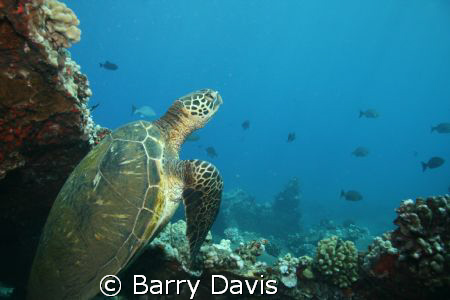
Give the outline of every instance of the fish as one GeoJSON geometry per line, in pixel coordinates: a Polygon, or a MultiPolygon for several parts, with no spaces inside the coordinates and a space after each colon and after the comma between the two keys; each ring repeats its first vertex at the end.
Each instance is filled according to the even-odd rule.
{"type": "Polygon", "coordinates": [[[421,162],[422,166],[422,171],[424,172],[427,168],[432,169],[437,168],[443,165],[445,161],[443,158],[439,157],[433,157],[429,159],[428,162],[421,162]]]}
{"type": "Polygon", "coordinates": [[[369,154],[369,150],[367,148],[360,146],[353,150],[352,155],[356,156],[357,157],[365,157],[369,154]]]}
{"type": "Polygon", "coordinates": [[[359,118],[363,117],[363,116],[367,118],[377,118],[379,117],[379,113],[374,109],[368,109],[364,111],[360,110],[359,114],[359,118]]]}
{"type": "Polygon", "coordinates": [[[91,107],[90,106],[90,111],[94,111],[100,104],[101,103],[98,103],[96,104],[91,107]]]}
{"type": "Polygon", "coordinates": [[[340,198],[344,197],[346,199],[344,200],[353,201],[359,201],[363,199],[363,197],[361,193],[357,191],[353,190],[349,190],[346,192],[343,190],[341,190],[340,198]]]}
{"type": "Polygon", "coordinates": [[[296,138],[296,133],[294,132],[292,132],[288,134],[287,142],[289,143],[294,141],[296,138]]]}
{"type": "Polygon", "coordinates": [[[152,118],[156,116],[156,114],[154,110],[151,107],[147,106],[142,106],[138,108],[136,106],[132,105],[132,114],[135,114],[140,115],[141,118],[145,118],[144,117],[148,118],[152,118]]]}
{"type": "Polygon", "coordinates": [[[249,120],[245,120],[241,125],[241,127],[244,129],[242,130],[246,130],[249,129],[250,125],[250,121],[249,120]]]}
{"type": "Polygon", "coordinates": [[[106,60],[104,63],[101,63],[99,64],[101,68],[102,68],[113,71],[117,70],[119,68],[117,64],[110,62],[106,60]]]}
{"type": "Polygon", "coordinates": [[[196,141],[200,140],[200,136],[198,134],[192,133],[191,134],[187,136],[185,140],[188,141],[192,142],[196,142],[196,141]]]}
{"type": "Polygon", "coordinates": [[[218,156],[218,155],[215,149],[214,148],[210,146],[211,147],[208,147],[205,149],[207,153],[207,155],[213,158],[218,156]]]}
{"type": "Polygon", "coordinates": [[[435,131],[442,134],[446,133],[450,133],[450,123],[441,123],[439,124],[431,127],[431,132],[435,131]]]}

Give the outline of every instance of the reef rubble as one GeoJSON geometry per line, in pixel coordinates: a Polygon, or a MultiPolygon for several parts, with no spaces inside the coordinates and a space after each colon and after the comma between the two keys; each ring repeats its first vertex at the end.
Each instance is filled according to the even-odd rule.
{"type": "Polygon", "coordinates": [[[74,12],[61,2],[53,0],[0,0],[0,195],[0,221],[2,246],[0,252],[0,281],[9,281],[24,282],[33,253],[36,237],[61,186],[77,163],[108,130],[95,125],[91,117],[88,102],[91,92],[88,79],[81,71],[80,66],[72,59],[66,48],[80,40],[81,31],[77,27],[79,22],[74,12]]]}

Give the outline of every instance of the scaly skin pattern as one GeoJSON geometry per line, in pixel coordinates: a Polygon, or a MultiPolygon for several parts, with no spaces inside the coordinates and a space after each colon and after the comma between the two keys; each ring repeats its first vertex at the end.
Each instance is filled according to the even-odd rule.
{"type": "Polygon", "coordinates": [[[106,275],[117,274],[134,260],[172,217],[182,197],[186,205],[187,233],[191,247],[191,260],[195,259],[197,253],[218,213],[223,184],[217,169],[209,163],[198,161],[179,161],[178,150],[187,135],[208,122],[223,101],[216,91],[202,90],[177,100],[164,117],[153,123],[139,121],[126,125],[107,135],[80,163],[69,177],[58,196],[47,220],[34,261],[30,277],[28,299],[90,299],[98,293],[100,280],[106,275]],[[193,114],[201,106],[210,107],[210,111],[193,114]],[[193,99],[203,99],[198,104],[184,106],[193,99]]]}
{"type": "Polygon", "coordinates": [[[183,197],[185,205],[186,218],[187,222],[187,230],[186,234],[189,242],[191,261],[191,265],[195,265],[195,259],[206,236],[217,216],[219,210],[223,188],[223,182],[218,170],[215,166],[208,162],[197,160],[189,160],[183,162],[186,176],[183,197]]]}

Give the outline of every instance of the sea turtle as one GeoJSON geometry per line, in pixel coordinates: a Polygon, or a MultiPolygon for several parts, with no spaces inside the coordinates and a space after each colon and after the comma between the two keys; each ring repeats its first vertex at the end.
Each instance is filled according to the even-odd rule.
{"type": "Polygon", "coordinates": [[[29,280],[28,299],[90,299],[99,292],[102,276],[117,274],[129,264],[170,220],[182,199],[184,203],[187,225],[186,235],[189,242],[191,263],[194,260],[219,210],[223,186],[219,171],[210,163],[198,160],[179,160],[179,150],[185,138],[193,131],[204,126],[217,111],[223,101],[218,92],[210,89],[204,89],[189,94],[175,101],[163,117],[153,122],[139,121],[128,124],[116,130],[107,136],[87,154],[68,178],[57,197],[51,210],[44,228],[33,263],[29,280]]]}

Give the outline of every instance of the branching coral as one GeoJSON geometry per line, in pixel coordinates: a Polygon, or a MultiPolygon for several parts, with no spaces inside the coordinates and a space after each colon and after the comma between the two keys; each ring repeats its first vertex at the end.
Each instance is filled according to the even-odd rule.
{"type": "Polygon", "coordinates": [[[332,236],[332,237],[319,241],[316,254],[316,260],[315,264],[320,273],[330,280],[333,284],[342,288],[349,287],[353,282],[357,281],[358,277],[357,269],[358,255],[357,250],[353,242],[349,241],[344,241],[336,236],[332,236]]]}

